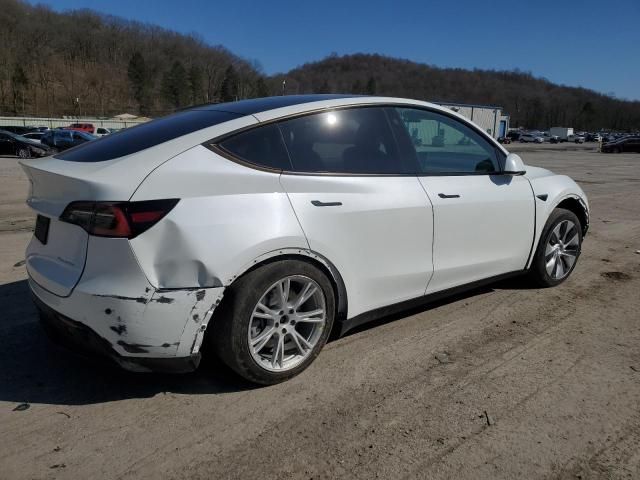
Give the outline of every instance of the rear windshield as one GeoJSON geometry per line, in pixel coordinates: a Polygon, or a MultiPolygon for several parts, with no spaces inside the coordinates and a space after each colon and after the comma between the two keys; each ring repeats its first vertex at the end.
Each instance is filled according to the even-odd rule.
{"type": "Polygon", "coordinates": [[[63,160],[79,162],[101,162],[132,154],[198,130],[219,124],[243,116],[238,114],[219,111],[190,110],[178,113],[123,130],[57,154],[55,158],[63,160]]]}

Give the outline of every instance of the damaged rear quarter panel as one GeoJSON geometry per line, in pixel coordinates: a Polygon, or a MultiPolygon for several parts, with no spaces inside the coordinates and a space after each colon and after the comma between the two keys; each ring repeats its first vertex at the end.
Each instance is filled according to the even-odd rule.
{"type": "Polygon", "coordinates": [[[162,165],[146,179],[132,197],[133,201],[149,200],[161,198],[181,198],[175,208],[154,227],[131,241],[132,247],[149,281],[159,289],[214,288],[229,285],[243,266],[265,253],[282,248],[308,248],[306,240],[287,197],[279,182],[279,174],[252,169],[230,161],[201,146],[196,146],[162,165]]]}
{"type": "Polygon", "coordinates": [[[207,313],[221,296],[223,289],[155,290],[142,272],[127,240],[110,238],[90,237],[88,246],[89,252],[82,278],[70,296],[65,298],[54,295],[32,282],[32,290],[40,299],[59,313],[88,326],[109,343],[121,356],[158,358],[190,355],[198,332],[208,321],[207,313]]]}

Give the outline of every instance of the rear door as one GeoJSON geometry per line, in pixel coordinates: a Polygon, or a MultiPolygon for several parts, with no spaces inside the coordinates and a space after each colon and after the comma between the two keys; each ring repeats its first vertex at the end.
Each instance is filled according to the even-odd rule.
{"type": "Polygon", "coordinates": [[[432,273],[432,214],[430,202],[412,169],[399,154],[389,123],[386,109],[377,107],[361,107],[314,114],[279,123],[292,163],[292,172],[282,174],[281,182],[288,195],[308,240],[310,248],[329,259],[342,275],[348,294],[348,313],[349,317],[380,307],[423,295],[432,273]]]}
{"type": "Polygon", "coordinates": [[[528,180],[523,176],[501,175],[502,153],[487,139],[458,119],[433,111],[408,108],[397,108],[413,147],[413,152],[419,164],[420,181],[432,201],[434,216],[434,235],[433,248],[434,274],[426,293],[438,291],[505,273],[524,269],[533,243],[535,214],[533,194],[528,180]]]}

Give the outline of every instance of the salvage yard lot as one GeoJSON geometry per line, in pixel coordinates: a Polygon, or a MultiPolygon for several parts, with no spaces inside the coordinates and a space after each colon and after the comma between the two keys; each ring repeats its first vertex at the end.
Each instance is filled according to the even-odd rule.
{"type": "Polygon", "coordinates": [[[211,361],[194,374],[181,376],[135,375],[84,361],[49,344],[40,329],[30,301],[22,259],[34,217],[23,204],[28,186],[15,158],[0,158],[0,443],[0,478],[280,478],[640,478],[640,158],[638,154],[597,154],[594,145],[507,145],[528,163],[572,176],[589,195],[592,223],[576,270],[566,283],[554,289],[532,289],[518,278],[374,323],[328,345],[307,372],[281,385],[255,389],[235,378],[217,363],[211,361]]]}

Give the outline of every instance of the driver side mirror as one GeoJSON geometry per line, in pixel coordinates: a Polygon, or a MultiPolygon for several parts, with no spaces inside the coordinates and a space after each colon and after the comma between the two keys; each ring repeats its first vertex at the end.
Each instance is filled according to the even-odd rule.
{"type": "Polygon", "coordinates": [[[524,163],[519,155],[511,153],[507,155],[503,172],[506,175],[525,175],[526,171],[524,163]]]}

